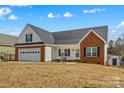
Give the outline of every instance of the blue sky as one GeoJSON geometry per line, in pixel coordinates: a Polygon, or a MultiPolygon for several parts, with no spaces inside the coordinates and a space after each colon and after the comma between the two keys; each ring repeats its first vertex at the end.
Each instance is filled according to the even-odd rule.
{"type": "Polygon", "coordinates": [[[22,31],[25,25],[28,23],[35,25],[52,32],[53,31],[60,31],[72,29],[77,29],[90,27],[108,25],[109,27],[109,40],[111,39],[115,40],[123,31],[124,33],[124,6],[102,6],[104,5],[98,6],[100,5],[94,6],[81,5],[73,6],[69,5],[67,6],[57,5],[59,6],[51,5],[44,5],[37,6],[39,5],[31,6],[23,6],[19,5],[21,6],[0,6],[0,33],[8,34],[13,35],[19,35],[22,31]]]}

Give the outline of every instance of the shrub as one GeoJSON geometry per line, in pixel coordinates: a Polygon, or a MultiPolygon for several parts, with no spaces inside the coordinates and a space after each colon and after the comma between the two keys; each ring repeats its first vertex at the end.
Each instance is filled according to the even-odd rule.
{"type": "Polygon", "coordinates": [[[2,57],[4,56],[0,56],[1,61],[3,61],[4,58],[2,57]]]}
{"type": "Polygon", "coordinates": [[[76,63],[86,63],[86,61],[79,61],[76,63]]]}
{"type": "Polygon", "coordinates": [[[121,61],[124,61],[124,57],[123,55],[121,61]]]}
{"type": "Polygon", "coordinates": [[[0,59],[3,60],[3,56],[0,56],[0,59]]]}

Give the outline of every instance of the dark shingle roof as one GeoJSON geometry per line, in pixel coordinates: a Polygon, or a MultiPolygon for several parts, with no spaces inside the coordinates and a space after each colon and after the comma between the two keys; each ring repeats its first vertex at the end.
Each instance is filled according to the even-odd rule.
{"type": "Polygon", "coordinates": [[[29,25],[37,34],[43,41],[44,43],[49,44],[75,44],[79,42],[89,31],[91,29],[92,29],[102,38],[106,41],[107,41],[108,30],[108,26],[104,26],[94,27],[81,29],[71,30],[66,31],[54,32],[49,32],[47,31],[32,25],[29,25]]]}
{"type": "Polygon", "coordinates": [[[0,46],[14,46],[15,43],[17,38],[16,36],[12,36],[3,34],[0,34],[0,46]]]}
{"type": "Polygon", "coordinates": [[[28,24],[28,26],[30,26],[41,39],[44,43],[51,44],[55,43],[54,42],[54,38],[52,34],[50,34],[52,33],[45,30],[32,25],[28,24]]]}
{"type": "Polygon", "coordinates": [[[55,41],[55,44],[69,44],[67,43],[72,44],[78,43],[87,33],[88,33],[90,29],[92,29],[100,36],[106,41],[107,41],[108,26],[101,26],[99,27],[95,27],[82,29],[72,30],[58,32],[54,32],[52,33],[54,37],[55,41]]]}

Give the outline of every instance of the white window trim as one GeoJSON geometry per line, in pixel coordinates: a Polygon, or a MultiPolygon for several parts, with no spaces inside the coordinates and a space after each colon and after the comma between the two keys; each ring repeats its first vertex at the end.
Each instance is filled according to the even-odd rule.
{"type": "Polygon", "coordinates": [[[97,57],[98,53],[97,47],[86,47],[86,57],[97,57]],[[91,48],[91,56],[88,56],[87,53],[87,48],[91,48]],[[93,56],[92,53],[93,52],[92,49],[95,48],[96,48],[96,56],[93,56]]]}
{"type": "Polygon", "coordinates": [[[70,48],[60,49],[59,47],[58,51],[58,55],[59,57],[61,56],[65,56],[66,53],[67,53],[67,56],[68,54],[69,53],[69,56],[68,56],[65,57],[70,57],[71,55],[71,49],[70,48]],[[70,50],[70,54],[69,52],[64,52],[66,51],[64,50],[69,49],[70,50]],[[60,52],[60,56],[59,55],[59,48],[61,51],[60,52]]]}
{"type": "Polygon", "coordinates": [[[75,57],[79,57],[80,57],[80,54],[79,49],[76,49],[75,53],[75,57]],[[78,56],[77,55],[77,50],[78,52],[78,56]]]}
{"type": "MultiPolygon", "coordinates": [[[[31,34],[33,33],[27,33],[26,36],[27,34],[27,39],[26,43],[31,43],[32,42],[31,38],[31,34]]],[[[33,38],[33,35],[32,36],[33,38]]]]}
{"type": "Polygon", "coordinates": [[[70,52],[69,51],[70,51],[70,49],[69,47],[69,49],[65,49],[64,48],[64,56],[66,53],[68,58],[70,56],[70,52]],[[68,50],[68,51],[65,52],[65,50],[68,50]]]}

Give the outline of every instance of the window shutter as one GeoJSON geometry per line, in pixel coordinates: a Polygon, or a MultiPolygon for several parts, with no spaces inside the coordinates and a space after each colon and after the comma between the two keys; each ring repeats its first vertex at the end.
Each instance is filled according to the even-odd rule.
{"type": "Polygon", "coordinates": [[[69,53],[68,56],[70,56],[70,49],[68,49],[69,53]]]}
{"type": "Polygon", "coordinates": [[[26,43],[27,41],[27,33],[25,37],[26,43]]]}
{"type": "Polygon", "coordinates": [[[59,49],[59,56],[61,56],[61,49],[59,49]]]}
{"type": "Polygon", "coordinates": [[[100,47],[97,47],[97,56],[100,57],[100,47]]]}
{"type": "Polygon", "coordinates": [[[86,47],[84,47],[84,57],[86,57],[86,47]]]}
{"type": "Polygon", "coordinates": [[[31,41],[32,43],[32,34],[30,34],[31,41]]]}

